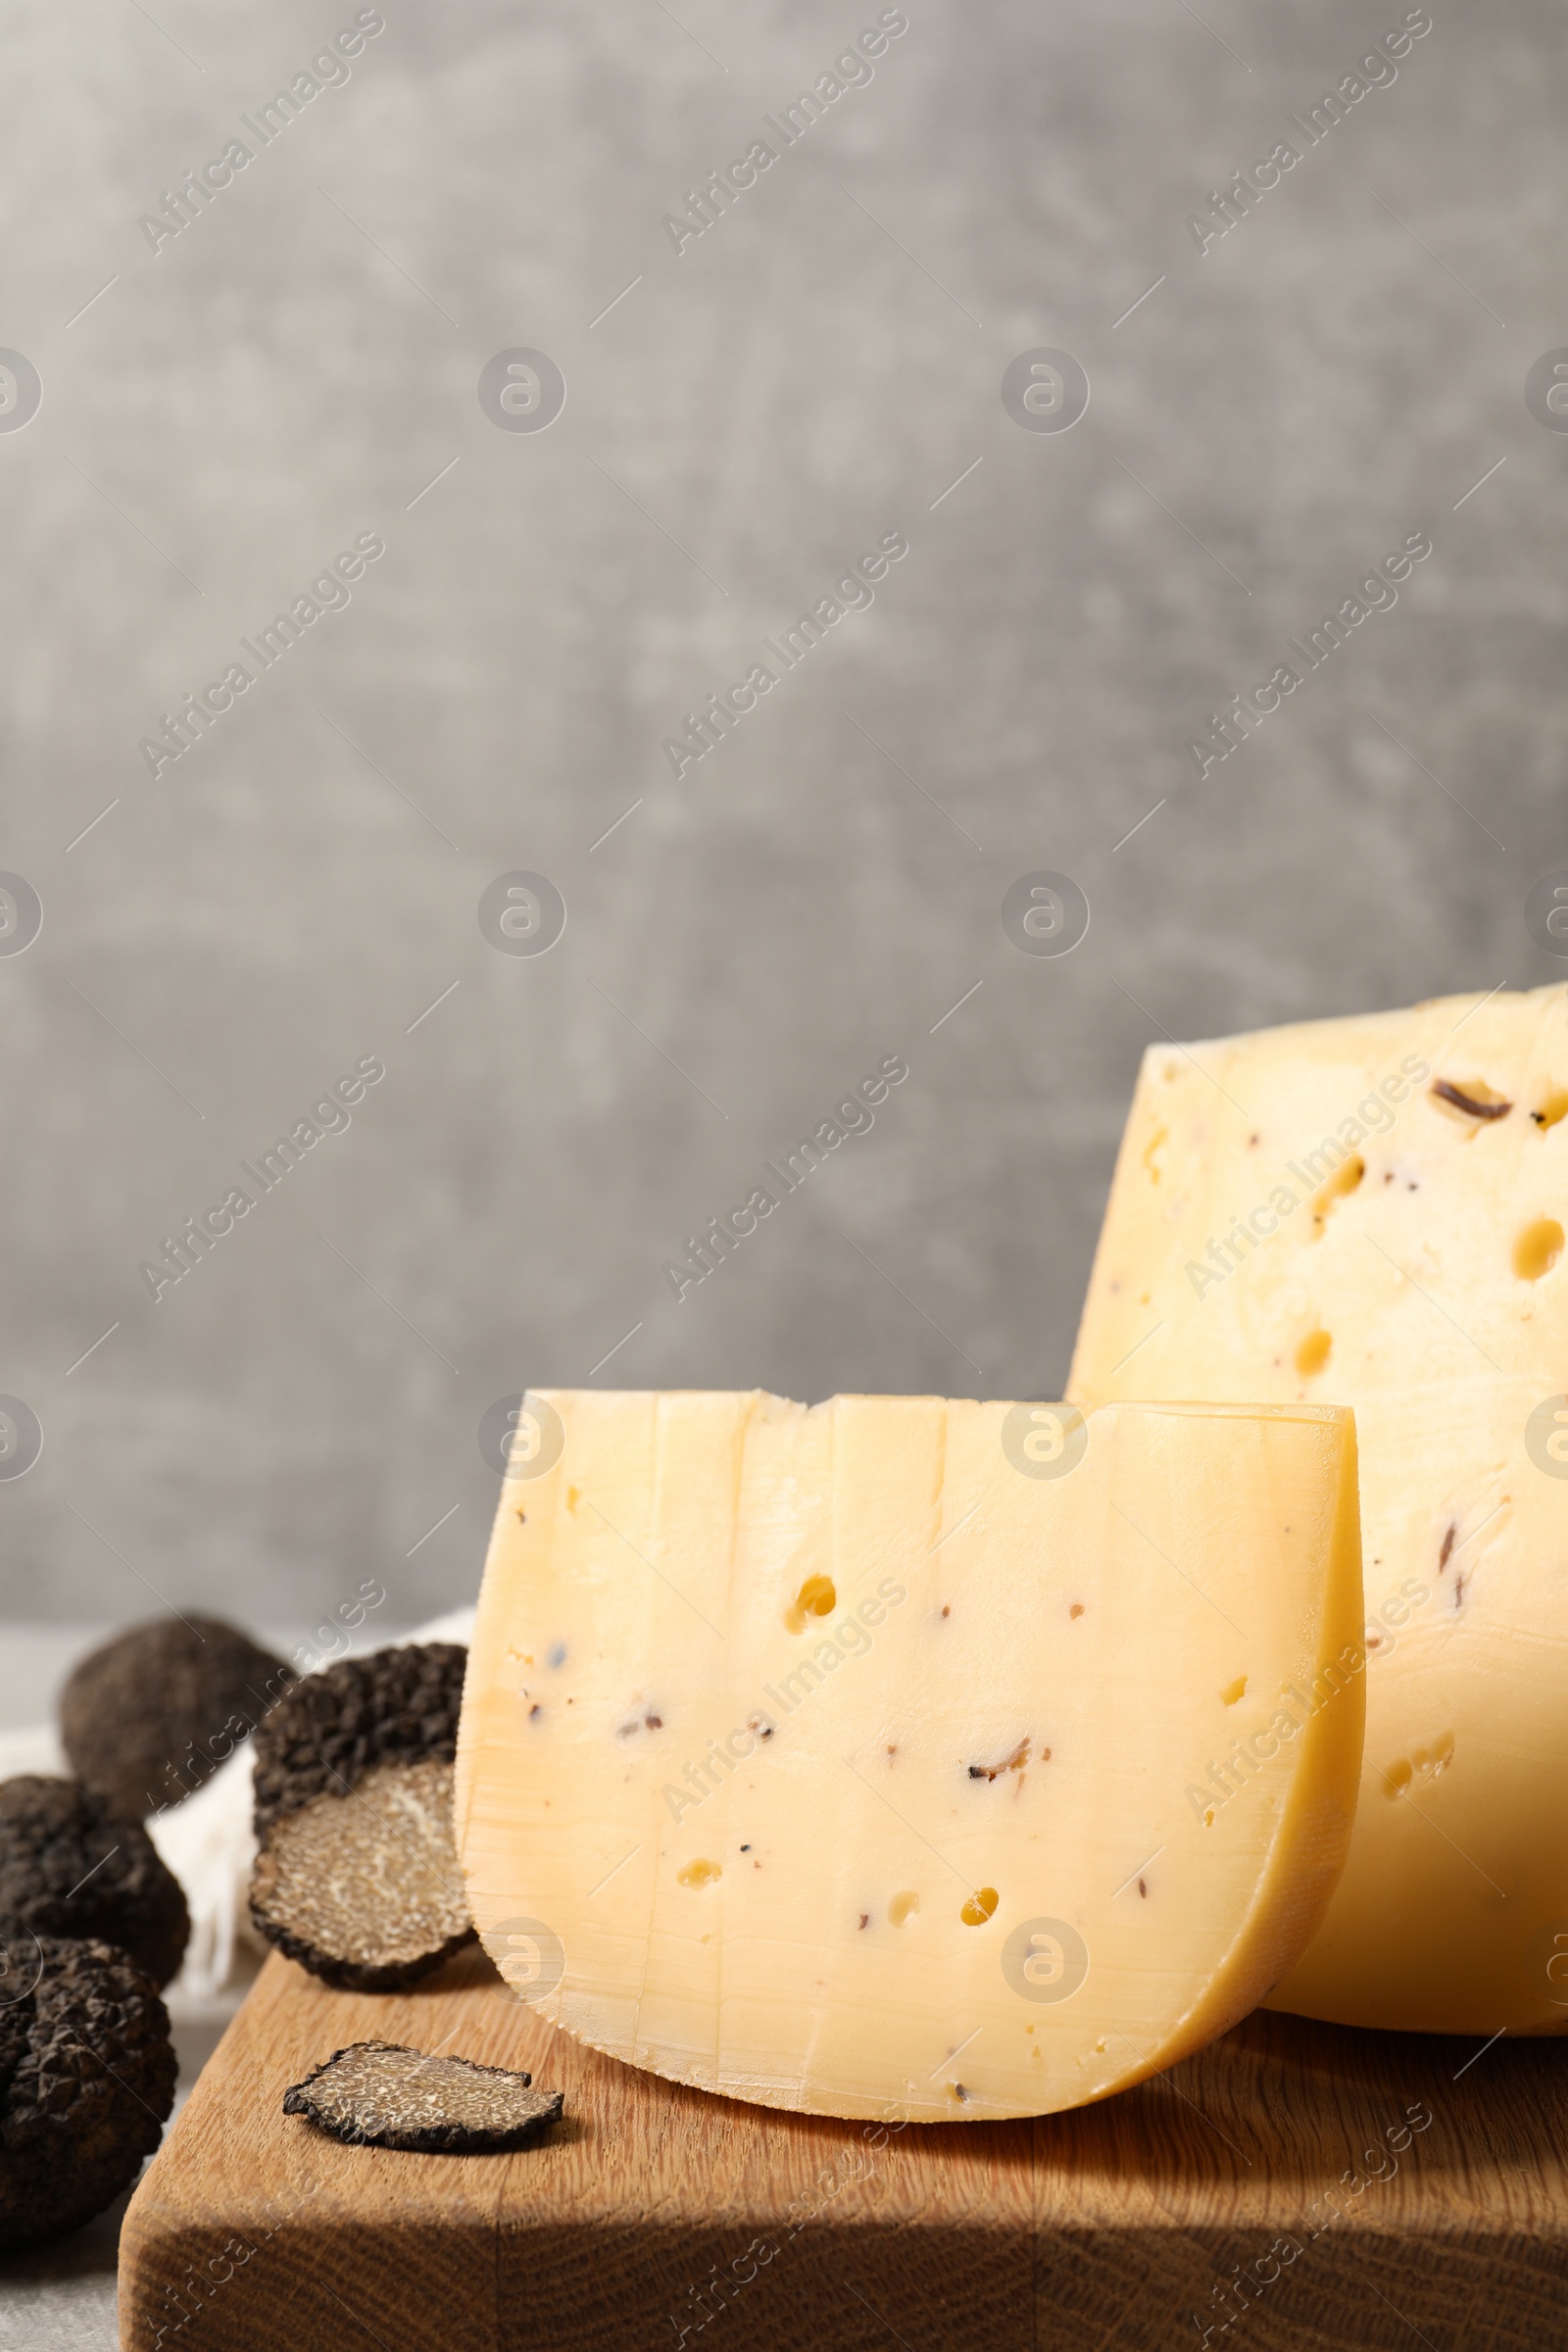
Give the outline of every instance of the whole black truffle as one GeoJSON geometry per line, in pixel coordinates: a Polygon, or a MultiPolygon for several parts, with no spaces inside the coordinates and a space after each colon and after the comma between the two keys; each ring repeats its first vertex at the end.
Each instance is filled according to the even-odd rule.
{"type": "Polygon", "coordinates": [[[132,1627],[83,1658],[66,1681],[60,1699],[61,1733],[67,1758],[76,1778],[111,1796],[119,1813],[138,1819],[181,1798],[200,1786],[236,1747],[294,1678],[292,1670],[224,1621],[202,1616],[186,1620],[172,1615],[132,1627]]]}
{"type": "Polygon", "coordinates": [[[530,2073],[504,2070],[446,2055],[426,2056],[407,2045],[370,2040],[341,2048],[284,2094],[283,2112],[305,2115],[317,2128],[347,2143],[419,2152],[455,2154],[501,2153],[532,2147],[544,2139],[563,2113],[564,2094],[533,2092],[530,2073]]]}
{"type": "Polygon", "coordinates": [[[299,1681],[270,1713],[255,1740],[255,1820],[259,1837],[280,1813],[294,1811],[318,1794],[346,1795],[374,1766],[394,1762],[454,1761],[467,1650],[462,1643],[409,1643],[339,1661],[299,1681]]]}
{"type": "Polygon", "coordinates": [[[71,1780],[25,1774],[0,1783],[0,1936],[21,1943],[27,1936],[97,1938],[119,1945],[158,1986],[167,1983],[178,1969],[189,1935],[189,1917],[181,1886],[161,1859],[140,1820],[118,1818],[106,1798],[71,1780]]]}
{"type": "Polygon", "coordinates": [[[461,1644],[435,1643],[396,1647],[338,1663],[298,1683],[258,1728],[255,1745],[256,1824],[260,1846],[250,1890],[251,1917],[259,1932],[291,1958],[334,1985],[366,1991],[393,1990],[413,1984],[472,1938],[473,1930],[456,1852],[452,1814],[453,1767],[466,1651],[461,1644]]]}
{"type": "Polygon", "coordinates": [[[15,2248],[67,2233],[99,2212],[135,2179],[144,2157],[156,2149],[172,2103],[176,2071],[167,2013],[153,1985],[122,1951],[104,1942],[13,1935],[4,1945],[0,2016],[0,2248],[15,2248]]]}

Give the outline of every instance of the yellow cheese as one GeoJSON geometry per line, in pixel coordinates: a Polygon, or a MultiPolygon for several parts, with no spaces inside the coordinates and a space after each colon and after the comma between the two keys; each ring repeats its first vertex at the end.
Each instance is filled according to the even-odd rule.
{"type": "Polygon", "coordinates": [[[1408,1009],[1147,1053],[1123,1143],[1068,1388],[1080,1400],[1155,1396],[1331,1400],[1354,1407],[1360,1449],[1367,1618],[1366,1761],[1350,1858],[1322,1931],[1272,2005],[1351,2024],[1483,2034],[1568,2028],[1568,1268],[1559,1261],[1568,1205],[1568,999],[1560,985],[1528,994],[1455,998],[1408,1009]]]}
{"type": "Polygon", "coordinates": [[[1324,1407],[1133,1406],[1081,1416],[1063,1407],[848,1396],[809,1409],[767,1395],[539,1393],[528,1398],[491,1543],[466,1683],[457,1763],[458,1838],[475,1925],[505,1976],[549,2018],[614,2057],[715,2092],[817,2114],[942,2121],[1041,2113],[1098,2098],[1166,2065],[1238,2020],[1306,1946],[1344,1861],[1360,1757],[1360,1679],[1346,1670],[1361,1618],[1353,1419],[1324,1407]]]}

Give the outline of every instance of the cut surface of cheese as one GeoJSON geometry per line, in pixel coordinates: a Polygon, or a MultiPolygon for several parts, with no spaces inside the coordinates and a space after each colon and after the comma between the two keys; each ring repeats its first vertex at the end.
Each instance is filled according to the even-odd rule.
{"type": "Polygon", "coordinates": [[[673,2080],[763,2104],[847,2117],[944,2122],[1045,2112],[1097,2099],[1171,2063],[1238,2021],[1306,1947],[1344,1862],[1359,1767],[1362,1683],[1345,1664],[1362,1623],[1353,1417],[1335,1408],[1130,1405],[1081,1415],[1063,1406],[845,1396],[809,1408],[765,1394],[547,1392],[527,1398],[489,1550],[465,1691],[457,1767],[458,1842],[476,1929],[514,1987],[587,2044],[673,2080]]]}
{"type": "Polygon", "coordinates": [[[1350,1858],[1320,1933],[1270,2004],[1341,2023],[1479,2034],[1568,2030],[1568,1266],[1560,1262],[1568,1194],[1568,995],[1560,985],[1522,995],[1457,997],[1396,1012],[1314,1023],[1146,1054],[1116,1169],[1068,1388],[1080,1401],[1161,1395],[1337,1401],[1357,1418],[1367,1606],[1365,1764],[1350,1858]]]}

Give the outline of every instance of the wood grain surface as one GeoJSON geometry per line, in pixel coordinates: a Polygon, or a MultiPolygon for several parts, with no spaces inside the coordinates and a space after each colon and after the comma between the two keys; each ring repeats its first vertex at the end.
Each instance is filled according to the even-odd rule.
{"type": "Polygon", "coordinates": [[[472,1951],[407,1996],[337,1994],[277,1955],[270,1958],[130,2204],[122,2242],[121,2322],[124,2352],[493,2352],[498,2346],[624,2352],[1159,2352],[1179,2345],[1321,2351],[1544,2352],[1568,2342],[1568,2047],[1549,2041],[1476,2043],[1344,2031],[1262,2012],[1172,2073],[1090,2109],[1032,2122],[893,2129],[793,2117],[682,2089],[586,2051],[538,2020],[472,1951]],[[532,2071],[538,2087],[564,2091],[566,2116],[546,2148],[503,2157],[443,2158],[344,2147],[281,2109],[284,2089],[340,2045],[372,2036],[532,2071]]]}

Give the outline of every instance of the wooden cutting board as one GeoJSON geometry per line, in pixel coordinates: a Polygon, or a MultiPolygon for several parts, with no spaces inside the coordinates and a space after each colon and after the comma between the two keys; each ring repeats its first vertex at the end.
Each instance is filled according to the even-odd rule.
{"type": "Polygon", "coordinates": [[[586,2051],[535,2018],[473,1950],[407,1996],[337,1994],[276,1955],[270,1960],[131,2202],[122,2240],[121,2326],[125,2352],[485,2352],[525,2345],[546,2352],[1148,2352],[1210,2346],[1406,2352],[1545,2352],[1568,2341],[1568,2045],[1464,2041],[1344,2031],[1261,2013],[1174,2072],[1096,2107],[1031,2122],[882,2130],[775,2113],[682,2089],[586,2051]],[[282,2110],[283,2090],[342,2044],[374,2036],[533,2072],[537,2086],[564,2090],[566,2115],[549,2146],[517,2155],[448,2159],[344,2147],[282,2110]]]}

